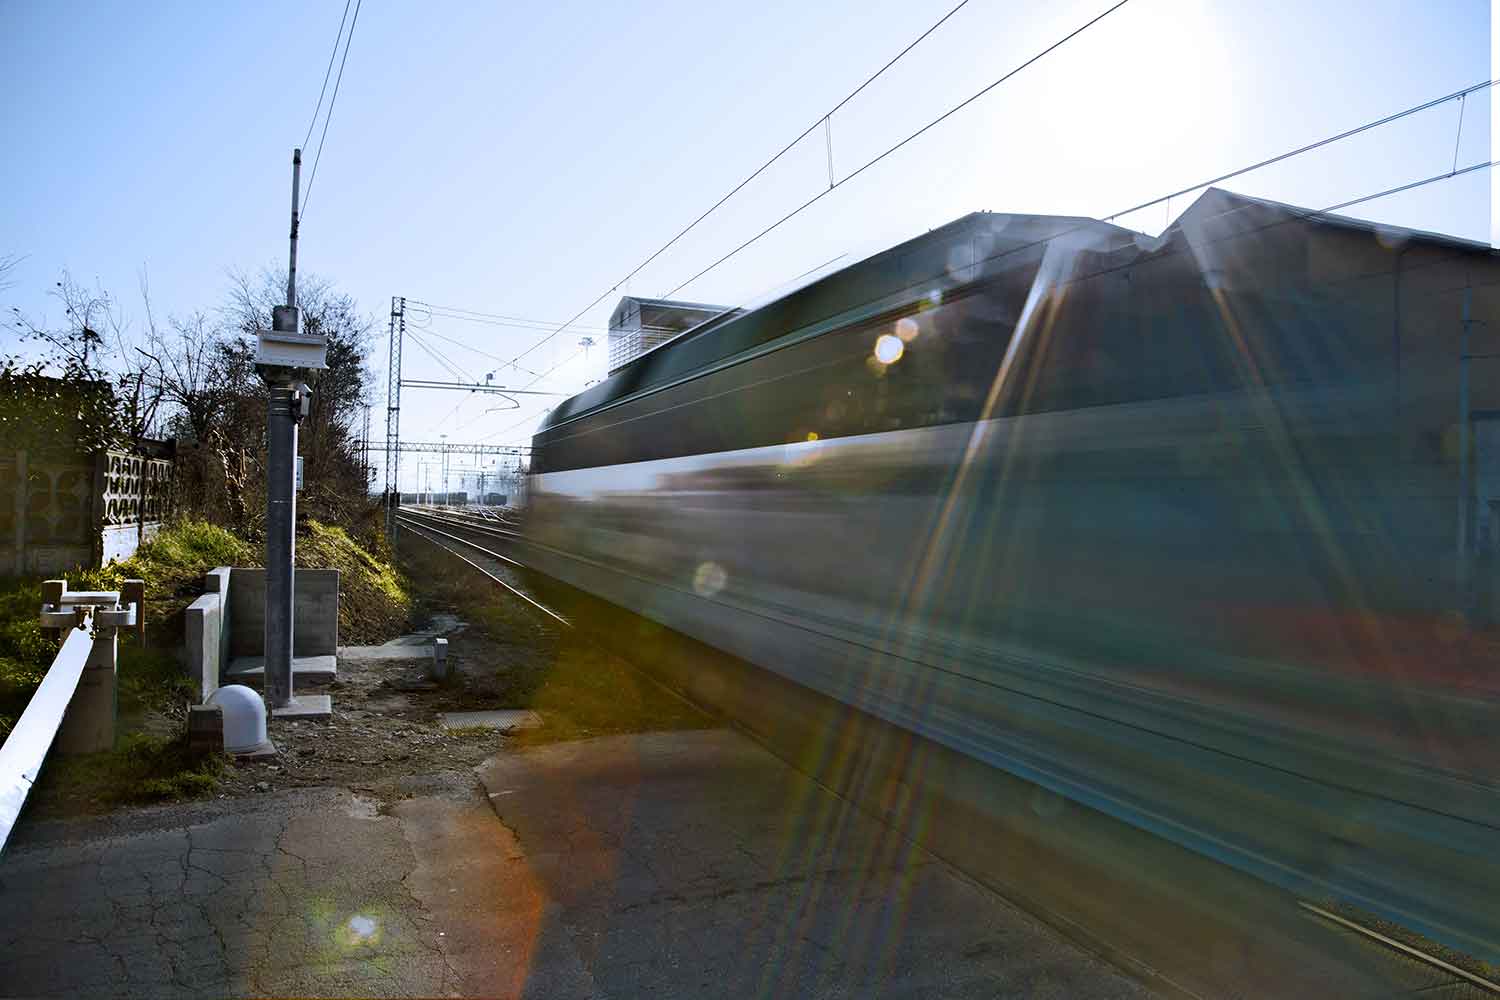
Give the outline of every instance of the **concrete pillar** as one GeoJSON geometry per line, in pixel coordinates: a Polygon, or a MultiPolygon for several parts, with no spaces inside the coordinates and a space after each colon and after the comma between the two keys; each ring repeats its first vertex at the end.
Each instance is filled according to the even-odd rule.
{"type": "Polygon", "coordinates": [[[265,670],[264,686],[266,703],[272,710],[289,706],[293,698],[292,680],[295,504],[295,461],[298,431],[293,409],[296,404],[294,388],[287,385],[271,385],[268,389],[267,418],[268,457],[267,462],[266,575],[265,636],[264,642],[265,670]]]}
{"type": "Polygon", "coordinates": [[[136,624],[134,628],[138,644],[144,649],[146,642],[145,611],[144,604],[144,581],[139,579],[125,579],[121,585],[121,602],[122,606],[136,605],[136,624]]]}

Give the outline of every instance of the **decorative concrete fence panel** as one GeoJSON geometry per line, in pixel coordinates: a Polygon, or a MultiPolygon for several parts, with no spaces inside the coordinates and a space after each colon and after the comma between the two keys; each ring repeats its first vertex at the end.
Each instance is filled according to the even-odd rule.
{"type": "Polygon", "coordinates": [[[168,460],[109,450],[92,455],[49,455],[21,450],[0,451],[0,574],[56,573],[77,565],[98,565],[133,554],[140,543],[156,533],[163,517],[172,465],[168,460]]]}

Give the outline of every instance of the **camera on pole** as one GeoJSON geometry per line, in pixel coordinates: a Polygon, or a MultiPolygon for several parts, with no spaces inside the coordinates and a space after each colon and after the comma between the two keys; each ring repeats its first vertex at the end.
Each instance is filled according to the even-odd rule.
{"type": "Polygon", "coordinates": [[[272,717],[328,717],[331,711],[327,695],[298,699],[293,695],[293,636],[295,580],[295,529],[298,453],[298,424],[310,414],[312,393],[305,381],[327,368],[327,338],[304,331],[301,311],[296,304],[296,255],[300,182],[300,149],[294,152],[287,305],[273,307],[271,330],[258,330],[256,365],[267,385],[267,436],[266,588],[264,660],[265,697],[272,717]]]}

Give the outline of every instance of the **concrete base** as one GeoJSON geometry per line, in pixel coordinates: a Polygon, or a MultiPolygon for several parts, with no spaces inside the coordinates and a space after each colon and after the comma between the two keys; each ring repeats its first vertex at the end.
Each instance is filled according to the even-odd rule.
{"type": "Polygon", "coordinates": [[[542,719],[534,712],[529,710],[512,709],[504,710],[442,713],[440,717],[443,728],[448,729],[483,726],[501,731],[536,728],[542,726],[542,719]]]}
{"type": "Polygon", "coordinates": [[[270,709],[272,718],[279,720],[302,719],[326,719],[331,717],[331,698],[327,695],[294,695],[289,705],[270,709]]]}
{"type": "Polygon", "coordinates": [[[277,749],[272,741],[268,739],[248,749],[226,751],[233,758],[236,763],[256,761],[275,757],[278,753],[277,749]]]}
{"type": "MultiPolygon", "coordinates": [[[[337,676],[336,657],[331,655],[294,657],[292,665],[294,690],[298,684],[320,684],[332,682],[337,676]]],[[[233,658],[225,675],[225,683],[237,683],[259,688],[263,687],[265,666],[264,656],[245,656],[233,658]]]]}

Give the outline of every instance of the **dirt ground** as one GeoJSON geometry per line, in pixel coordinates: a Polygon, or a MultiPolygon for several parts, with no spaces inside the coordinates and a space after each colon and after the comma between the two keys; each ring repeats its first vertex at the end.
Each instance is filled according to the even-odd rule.
{"type": "Polygon", "coordinates": [[[337,680],[326,686],[304,688],[305,693],[329,693],[334,717],[323,721],[272,722],[270,735],[279,752],[275,758],[238,764],[228,770],[217,793],[224,796],[255,794],[286,787],[333,785],[375,792],[403,777],[471,767],[509,747],[632,732],[700,728],[713,725],[713,719],[645,677],[623,660],[560,626],[464,566],[448,561],[432,548],[412,546],[400,553],[430,632],[449,639],[449,676],[440,683],[428,680],[429,644],[413,646],[413,659],[340,657],[337,680]],[[441,712],[531,708],[543,719],[541,728],[508,733],[476,728],[445,731],[440,724],[441,712]]]}

